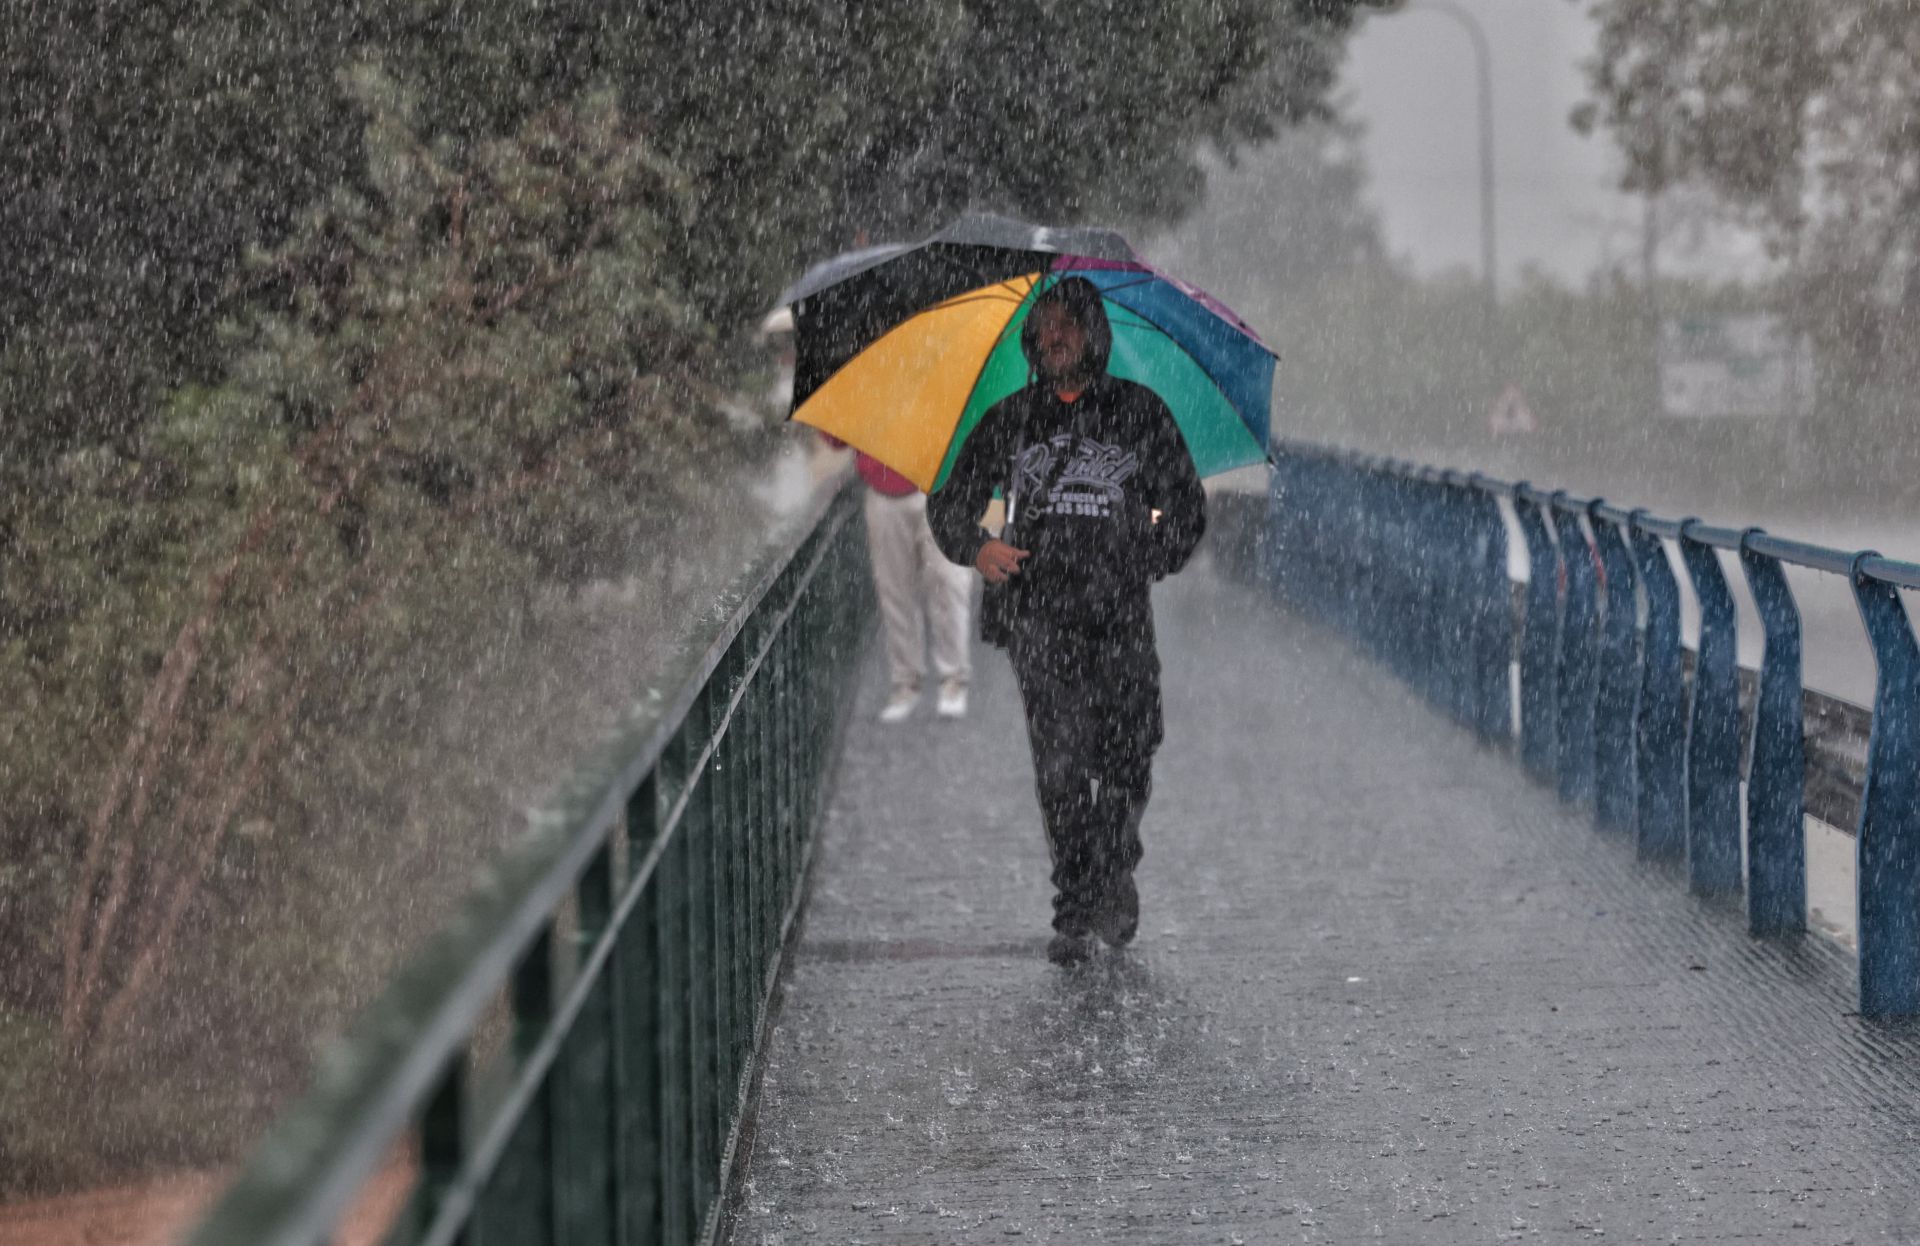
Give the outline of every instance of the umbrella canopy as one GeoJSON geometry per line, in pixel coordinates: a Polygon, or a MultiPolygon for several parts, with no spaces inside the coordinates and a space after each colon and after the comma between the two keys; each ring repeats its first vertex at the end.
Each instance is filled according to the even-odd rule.
{"type": "Polygon", "coordinates": [[[855,446],[930,492],[943,483],[962,444],[989,407],[1028,384],[1032,374],[1020,346],[1020,329],[1037,295],[1065,276],[1083,276],[1100,290],[1114,336],[1108,372],[1153,388],[1168,403],[1201,476],[1266,461],[1274,354],[1237,316],[1205,293],[1147,265],[1116,231],[1093,228],[1052,229],[994,216],[969,215],[922,243],[868,248],[834,258],[810,270],[781,296],[795,311],[797,353],[793,417],[855,446]]]}

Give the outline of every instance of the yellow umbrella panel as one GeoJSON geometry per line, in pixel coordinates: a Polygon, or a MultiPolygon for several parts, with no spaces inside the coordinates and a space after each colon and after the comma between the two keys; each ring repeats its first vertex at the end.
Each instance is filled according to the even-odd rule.
{"type": "Polygon", "coordinates": [[[863,451],[909,479],[925,493],[937,482],[958,426],[992,353],[1005,339],[1011,325],[1042,274],[1034,273],[966,292],[908,318],[849,361],[797,409],[792,417],[863,451]]]}

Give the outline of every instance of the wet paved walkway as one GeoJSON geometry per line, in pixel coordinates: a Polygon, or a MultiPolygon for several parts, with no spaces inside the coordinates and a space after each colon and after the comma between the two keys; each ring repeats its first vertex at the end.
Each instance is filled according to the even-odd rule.
{"type": "Polygon", "coordinates": [[[999,653],[983,654],[972,717],[883,728],[870,721],[885,681],[870,669],[820,846],[809,910],[774,1033],[735,1243],[1554,1241],[1920,1242],[1920,1040],[1854,1019],[1848,961],[1816,939],[1789,948],[1750,942],[1737,912],[1703,908],[1674,872],[1637,865],[1629,843],[1606,837],[1332,636],[1278,614],[1202,567],[1158,593],[1169,728],[1145,829],[1140,944],[1070,973],[1046,964],[1047,868],[1012,675],[999,653]]]}

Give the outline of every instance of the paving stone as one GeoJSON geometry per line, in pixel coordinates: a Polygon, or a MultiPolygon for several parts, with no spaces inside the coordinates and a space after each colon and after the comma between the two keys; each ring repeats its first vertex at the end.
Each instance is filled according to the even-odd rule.
{"type": "Polygon", "coordinates": [[[893,1242],[1777,1241],[1819,1243],[1920,1240],[1920,1040],[1854,1017],[1850,960],[1816,936],[1780,945],[1748,939],[1738,910],[1699,904],[1677,871],[1637,864],[1629,841],[1607,835],[1330,635],[1199,569],[1158,591],[1168,726],[1144,833],[1140,943],[1069,973],[1047,964],[1048,873],[1017,694],[1003,656],[983,652],[969,719],[872,723],[885,685],[877,661],[867,673],[821,841],[805,925],[783,987],[732,1241],[743,1244],[893,1242]]]}

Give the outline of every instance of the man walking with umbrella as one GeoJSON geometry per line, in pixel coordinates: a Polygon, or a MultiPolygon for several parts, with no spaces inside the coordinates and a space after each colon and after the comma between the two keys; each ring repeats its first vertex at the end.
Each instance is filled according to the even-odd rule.
{"type": "Polygon", "coordinates": [[[1183,567],[1205,528],[1204,476],[1266,461],[1275,355],[1248,325],[1208,294],[1151,266],[1114,230],[1080,225],[1051,227],[969,212],[922,241],[856,251],[816,265],[781,294],[798,327],[793,418],[856,446],[928,492],[933,537],[948,560],[979,570],[989,585],[981,611],[983,636],[1008,648],[1021,686],[1056,884],[1053,960],[1070,964],[1089,955],[1093,935],[1123,946],[1136,931],[1138,902],[1132,874],[1141,854],[1139,827],[1162,729],[1149,585],[1183,567]],[[1008,523],[997,539],[979,525],[996,489],[1007,502],[1008,523]]]}
{"type": "Polygon", "coordinates": [[[929,499],[928,516],[938,546],[951,561],[981,571],[1022,692],[1056,891],[1049,959],[1068,966],[1090,955],[1093,935],[1116,947],[1132,941],[1138,925],[1138,899],[1133,873],[1143,851],[1138,828],[1151,790],[1151,760],[1163,737],[1158,671],[1149,584],[1182,568],[1205,530],[1205,499],[1193,461],[1167,404],[1149,388],[1107,373],[1113,334],[1099,288],[1082,276],[1050,282],[1033,302],[1019,336],[1030,371],[1029,384],[989,407],[958,453],[944,485],[929,499]],[[995,489],[1007,500],[1007,523],[998,539],[978,525],[995,489]]]}

